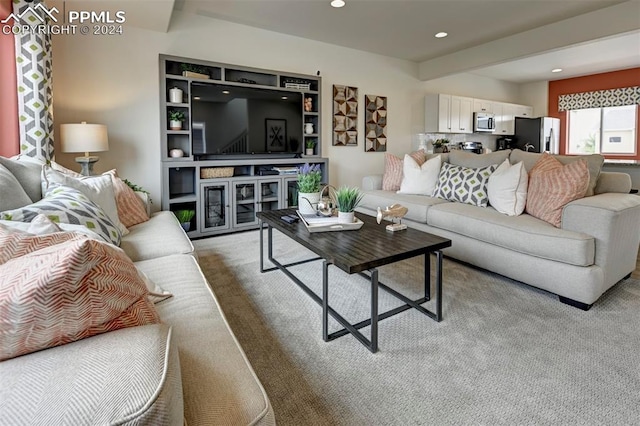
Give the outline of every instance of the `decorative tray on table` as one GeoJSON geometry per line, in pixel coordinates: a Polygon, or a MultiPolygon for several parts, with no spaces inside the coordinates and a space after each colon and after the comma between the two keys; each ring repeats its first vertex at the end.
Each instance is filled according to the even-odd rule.
{"type": "Polygon", "coordinates": [[[338,223],[338,216],[323,216],[302,214],[298,209],[296,212],[301,219],[302,222],[310,233],[321,232],[340,231],[359,230],[364,224],[364,222],[356,217],[354,223],[338,223]]]}

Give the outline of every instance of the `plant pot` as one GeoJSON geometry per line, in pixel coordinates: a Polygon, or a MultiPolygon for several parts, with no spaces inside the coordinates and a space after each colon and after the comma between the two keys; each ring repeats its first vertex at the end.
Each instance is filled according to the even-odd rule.
{"type": "Polygon", "coordinates": [[[444,150],[443,147],[434,147],[433,152],[436,153],[443,153],[444,150]]]}
{"type": "Polygon", "coordinates": [[[306,155],[310,156],[314,155],[314,149],[312,148],[306,148],[306,155]]]}
{"type": "Polygon", "coordinates": [[[182,122],[177,120],[170,120],[170,122],[169,126],[171,130],[181,130],[182,128],[182,122]]]}
{"type": "Polygon", "coordinates": [[[190,222],[184,222],[186,223],[181,223],[181,226],[185,232],[188,232],[190,229],[190,222]]]}
{"type": "Polygon", "coordinates": [[[183,150],[179,149],[171,149],[169,152],[170,157],[175,158],[179,158],[184,156],[184,154],[183,150]]]}
{"type": "Polygon", "coordinates": [[[299,211],[303,214],[308,214],[315,215],[317,211],[318,203],[320,199],[321,192],[316,192],[314,193],[298,193],[298,207],[299,211]]]}
{"type": "Polygon", "coordinates": [[[353,223],[355,220],[355,214],[352,210],[351,212],[338,212],[338,223],[353,223]]]}

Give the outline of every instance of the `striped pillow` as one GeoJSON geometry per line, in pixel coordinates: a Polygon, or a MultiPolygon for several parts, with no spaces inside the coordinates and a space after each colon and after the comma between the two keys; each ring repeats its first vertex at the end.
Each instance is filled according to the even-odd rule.
{"type": "Polygon", "coordinates": [[[562,209],[565,205],[574,200],[584,197],[587,191],[590,176],[587,164],[583,159],[564,165],[549,154],[545,152],[529,172],[529,183],[525,211],[530,215],[545,221],[557,227],[561,226],[562,209]]]}
{"type": "Polygon", "coordinates": [[[0,228],[0,244],[3,248],[0,263],[0,361],[43,349],[64,344],[109,331],[134,326],[159,323],[160,319],[153,305],[147,298],[148,291],[132,261],[117,247],[74,233],[56,233],[40,236],[18,233],[9,233],[0,228]]]}
{"type": "MultiPolygon", "coordinates": [[[[392,154],[385,153],[385,167],[382,182],[382,190],[391,191],[398,191],[401,185],[403,176],[403,168],[404,160],[392,154]]],[[[416,162],[420,167],[426,160],[426,154],[422,149],[409,154],[416,162]]]]}
{"type": "Polygon", "coordinates": [[[143,201],[135,193],[131,188],[118,177],[115,168],[105,173],[111,176],[114,189],[118,214],[120,220],[127,228],[149,220],[146,207],[143,201]]]}

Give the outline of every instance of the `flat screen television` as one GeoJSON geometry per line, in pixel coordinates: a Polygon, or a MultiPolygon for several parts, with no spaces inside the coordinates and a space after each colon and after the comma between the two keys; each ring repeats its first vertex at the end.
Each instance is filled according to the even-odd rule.
{"type": "Polygon", "coordinates": [[[199,160],[227,158],[228,159],[249,156],[274,157],[297,157],[303,152],[303,120],[302,111],[303,97],[302,93],[239,86],[193,82],[191,89],[191,122],[193,155],[199,160]]]}

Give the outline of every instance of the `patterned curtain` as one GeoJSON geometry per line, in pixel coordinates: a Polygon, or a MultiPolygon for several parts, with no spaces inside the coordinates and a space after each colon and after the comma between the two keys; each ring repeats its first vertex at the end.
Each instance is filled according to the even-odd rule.
{"type": "MultiPolygon", "coordinates": [[[[51,35],[43,32],[21,32],[15,36],[15,45],[17,76],[18,110],[20,137],[20,154],[46,160],[54,160],[54,135],[52,103],[52,82],[51,35]]],[[[51,22],[44,2],[35,1],[29,3],[24,0],[14,1],[13,8],[14,16],[19,17],[20,23],[46,25],[51,22]]]]}
{"type": "Polygon", "coordinates": [[[640,86],[630,87],[571,94],[559,95],[559,111],[575,110],[580,109],[611,107],[640,104],[640,86]]]}

